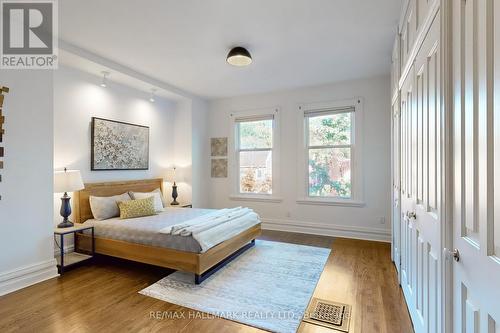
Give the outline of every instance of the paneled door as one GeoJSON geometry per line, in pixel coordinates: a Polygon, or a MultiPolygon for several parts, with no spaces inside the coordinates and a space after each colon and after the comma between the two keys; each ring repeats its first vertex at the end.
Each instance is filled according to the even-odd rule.
{"type": "Polygon", "coordinates": [[[450,250],[449,259],[453,266],[453,332],[475,333],[500,333],[500,133],[500,0],[458,0],[453,2],[452,15],[453,55],[453,193],[453,247],[456,251],[450,250]]]}
{"type": "Polygon", "coordinates": [[[413,66],[405,80],[401,92],[401,219],[401,283],[416,332],[441,332],[442,318],[441,304],[442,290],[442,216],[443,212],[442,197],[443,123],[442,105],[443,101],[441,70],[442,66],[440,38],[440,11],[437,12],[416,56],[413,66]]]}
{"type": "Polygon", "coordinates": [[[401,151],[400,142],[400,103],[399,98],[396,98],[392,107],[392,183],[392,258],[398,272],[398,278],[401,282],[401,271],[400,267],[401,261],[401,206],[400,183],[400,149],[401,151]]]}

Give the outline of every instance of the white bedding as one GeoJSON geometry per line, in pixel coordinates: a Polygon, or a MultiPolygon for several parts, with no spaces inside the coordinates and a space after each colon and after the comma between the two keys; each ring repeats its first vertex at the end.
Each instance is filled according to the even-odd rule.
{"type": "Polygon", "coordinates": [[[201,248],[201,252],[205,252],[212,247],[230,238],[255,225],[260,223],[260,218],[254,211],[248,208],[236,207],[238,208],[217,210],[175,225],[163,228],[158,232],[172,235],[191,236],[198,242],[201,248]]]}
{"type": "Polygon", "coordinates": [[[203,245],[191,235],[173,235],[168,233],[160,232],[160,230],[192,220],[218,211],[209,209],[183,208],[166,208],[165,211],[157,215],[130,219],[125,219],[113,218],[101,221],[97,220],[89,220],[84,223],[87,225],[94,225],[95,237],[100,237],[119,240],[153,246],[169,248],[184,251],[200,253],[232,237],[254,225],[261,223],[259,218],[247,221],[240,221],[237,227],[226,231],[222,228],[216,226],[208,235],[220,233],[205,241],[202,240],[203,245]]]}

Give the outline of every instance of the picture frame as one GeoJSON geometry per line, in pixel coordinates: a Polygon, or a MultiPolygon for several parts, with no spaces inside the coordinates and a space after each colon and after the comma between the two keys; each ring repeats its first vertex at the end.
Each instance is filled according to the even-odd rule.
{"type": "Polygon", "coordinates": [[[136,170],[149,170],[149,127],[130,123],[96,117],[92,117],[91,128],[91,171],[113,171],[136,170]]]}
{"type": "Polygon", "coordinates": [[[211,156],[214,157],[218,156],[225,157],[227,156],[228,150],[228,138],[226,137],[220,137],[216,138],[211,138],[211,156]]]}
{"type": "Polygon", "coordinates": [[[211,162],[211,177],[214,178],[227,178],[228,172],[228,160],[225,158],[221,158],[219,159],[212,159],[211,162]]]}

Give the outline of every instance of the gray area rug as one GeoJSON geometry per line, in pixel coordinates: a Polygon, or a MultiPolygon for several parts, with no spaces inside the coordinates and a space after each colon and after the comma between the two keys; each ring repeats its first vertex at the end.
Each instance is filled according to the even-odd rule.
{"type": "MultiPolygon", "coordinates": [[[[205,319],[220,317],[274,332],[296,332],[329,255],[330,249],[267,241],[257,240],[255,246],[244,253],[199,285],[195,285],[193,273],[176,272],[140,291],[141,294],[210,314],[205,319]]],[[[180,317],[199,316],[193,313],[182,314],[162,314],[173,319],[180,317]]]]}

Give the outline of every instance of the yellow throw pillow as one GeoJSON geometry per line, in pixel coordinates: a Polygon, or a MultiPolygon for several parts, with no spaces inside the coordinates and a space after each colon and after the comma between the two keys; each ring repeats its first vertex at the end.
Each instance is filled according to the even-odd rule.
{"type": "Polygon", "coordinates": [[[156,215],[154,203],[154,196],[143,199],[132,200],[119,202],[118,205],[120,212],[120,219],[125,219],[139,217],[147,216],[156,215]]]}

